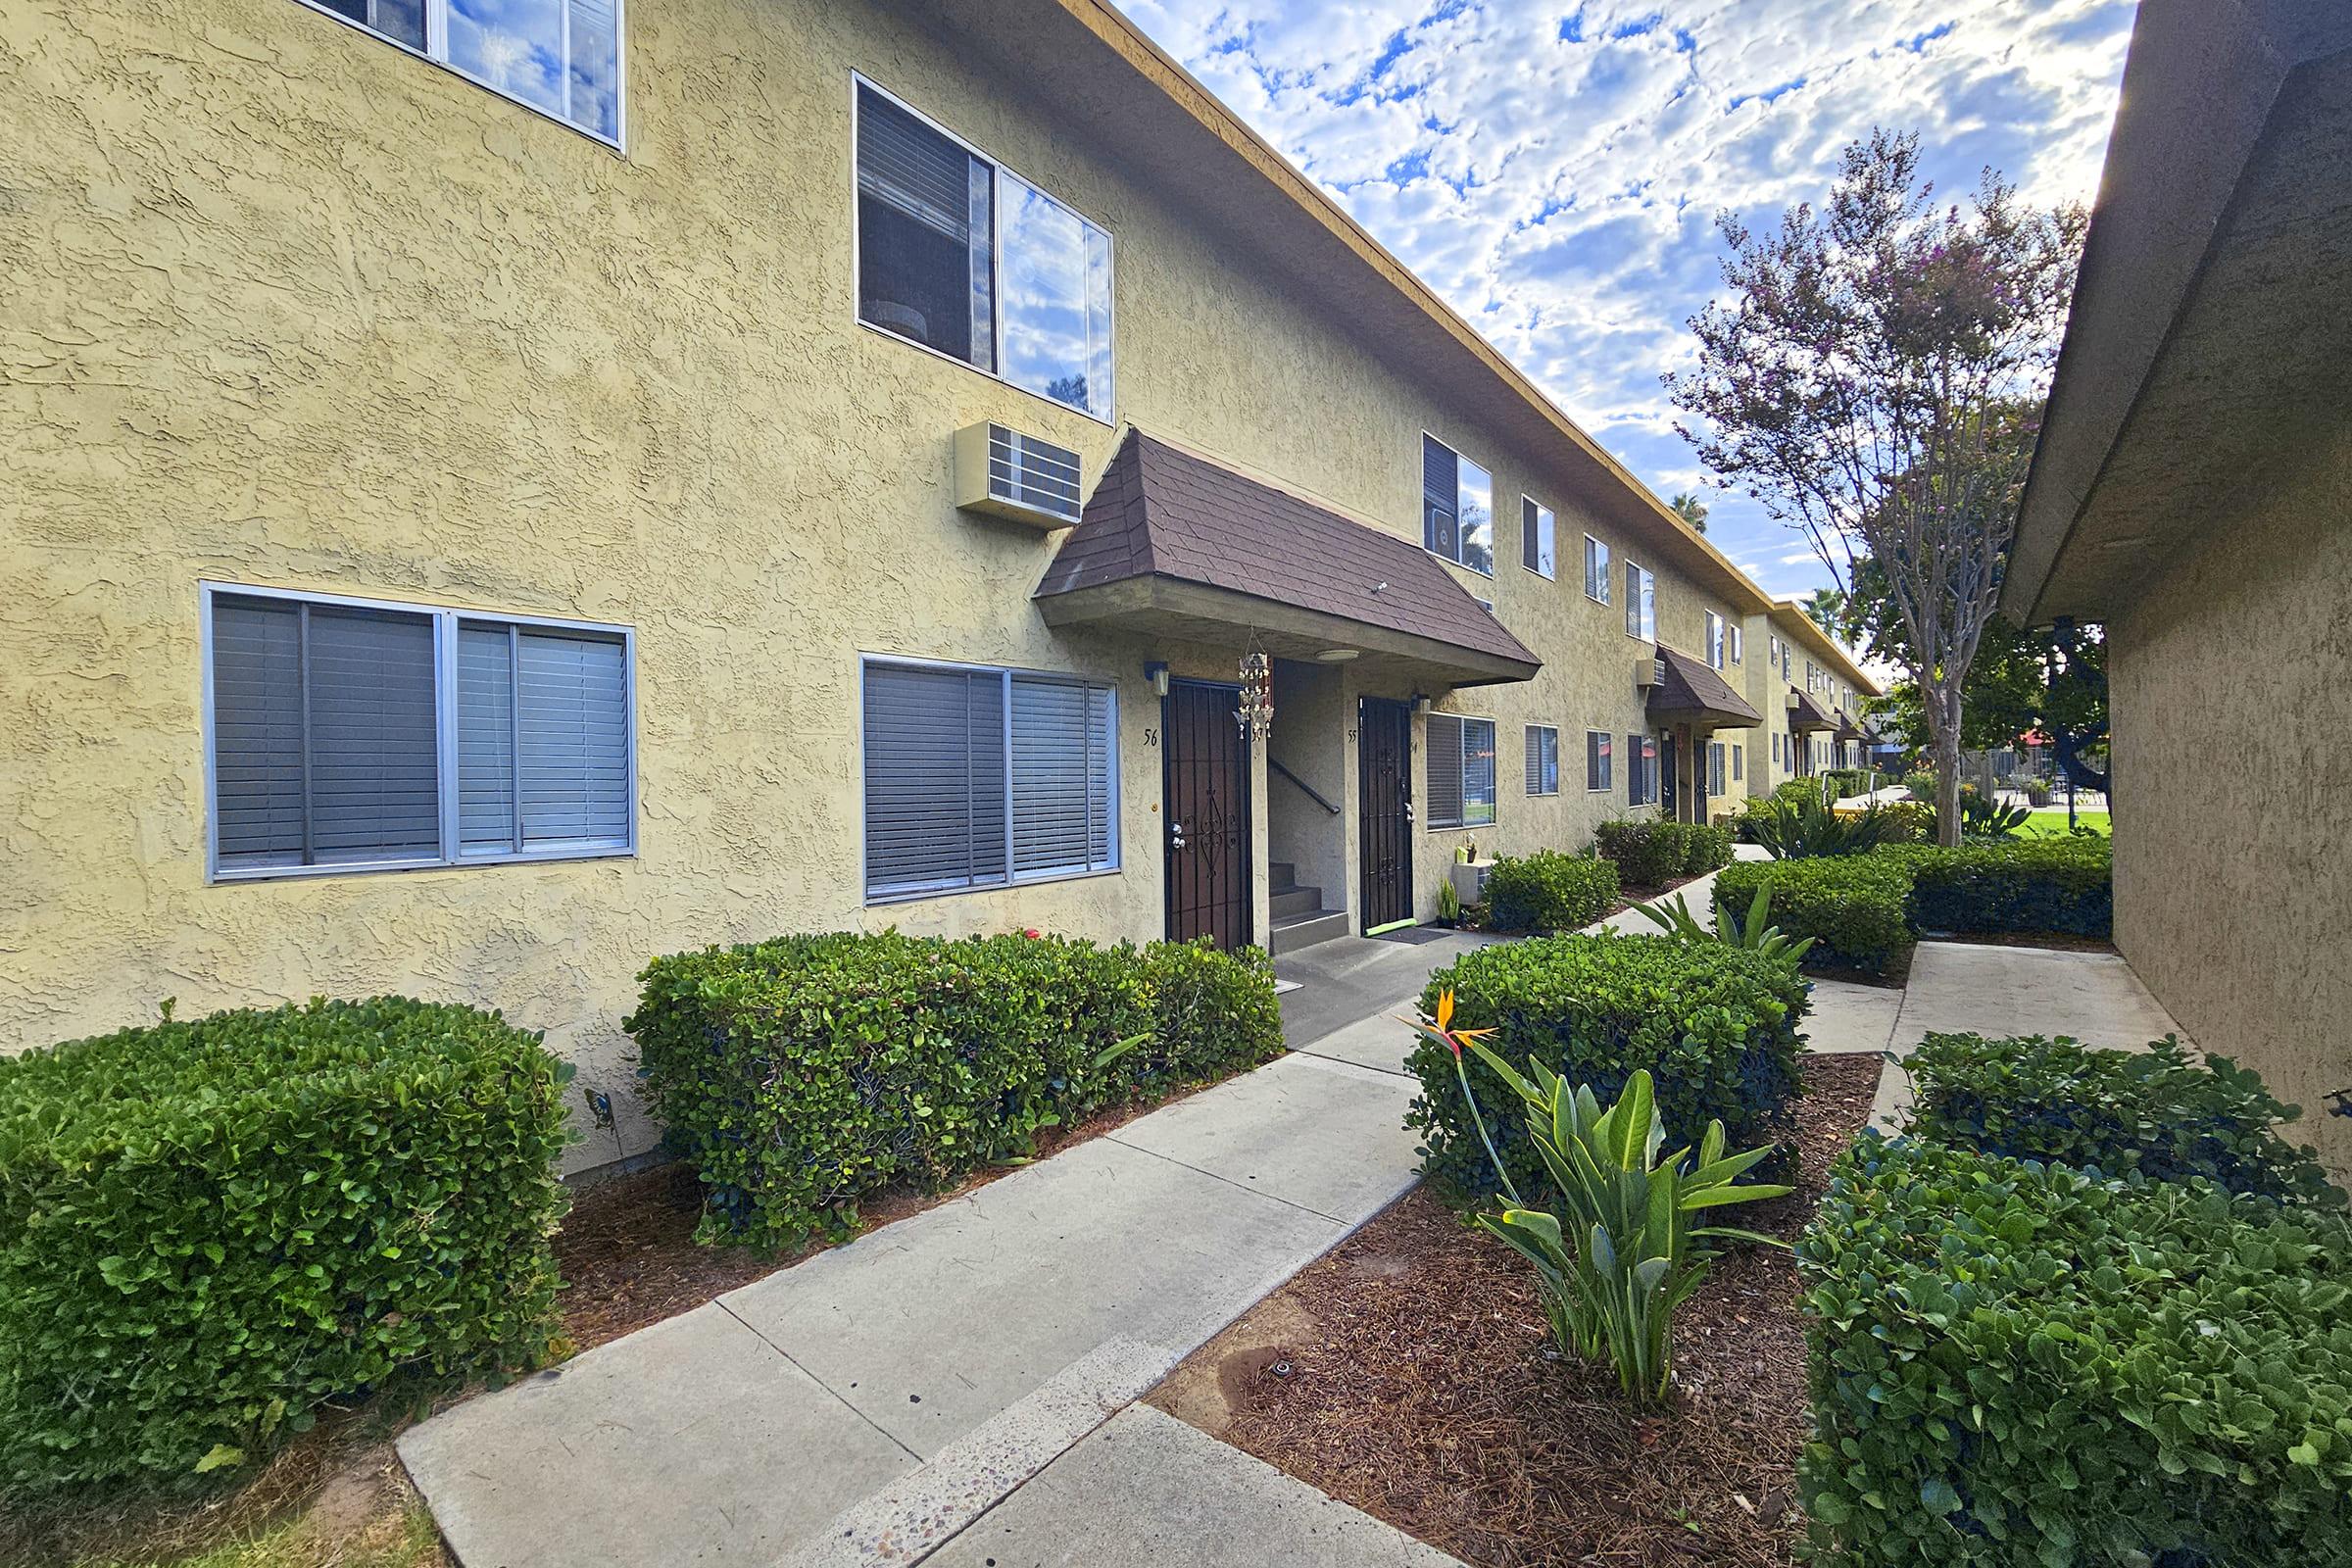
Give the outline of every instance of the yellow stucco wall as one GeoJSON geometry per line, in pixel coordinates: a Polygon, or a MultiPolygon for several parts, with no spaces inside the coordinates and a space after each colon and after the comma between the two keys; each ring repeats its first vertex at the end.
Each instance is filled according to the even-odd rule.
{"type": "MultiPolygon", "coordinates": [[[[949,434],[990,417],[1079,450],[1091,474],[1109,457],[1117,430],[854,324],[850,73],[862,70],[1114,232],[1120,418],[1231,457],[1418,539],[1420,431],[1438,431],[1494,472],[1497,578],[1464,578],[1548,664],[1537,682],[1447,697],[1445,704],[1498,718],[1500,816],[1483,846],[1581,845],[1625,797],[1583,792],[1582,730],[1642,728],[1621,611],[1583,598],[1576,551],[1587,528],[1658,570],[1661,629],[1696,641],[1697,592],[1589,516],[1550,457],[1484,439],[1478,411],[1431,407],[1404,367],[1252,265],[1249,237],[1211,233],[1089,152],[1084,131],[967,70],[940,40],[863,6],[811,0],[632,0],[627,25],[629,145],[624,156],[290,0],[23,0],[0,11],[0,133],[11,153],[0,203],[0,1047],[18,1049],[179,1010],[385,989],[495,1004],[581,1062],[584,1083],[612,1091],[622,1119],[573,1152],[576,1169],[650,1148],[619,1025],[649,954],[797,929],[887,925],[949,933],[1036,925],[1104,937],[1156,935],[1161,923],[1159,782],[1144,659],[1225,675],[1235,651],[1045,627],[1028,602],[1054,542],[952,509],[949,434]],[[637,632],[641,853],[629,858],[207,885],[197,607],[202,578],[625,623],[637,632]],[[867,908],[861,902],[858,672],[861,652],[1007,663],[1115,679],[1122,697],[1122,874],[867,908]],[[1562,580],[1544,583],[1516,564],[1523,490],[1559,511],[1562,580]],[[1524,723],[1562,727],[1563,794],[1530,803],[1520,781],[1524,723]]],[[[1415,863],[1422,909],[1432,908],[1451,836],[1425,833],[1415,863]]],[[[1261,759],[1257,858],[1270,853],[1261,759]]]]}
{"type": "Polygon", "coordinates": [[[2341,676],[2352,663],[2352,606],[2341,590],[2352,577],[2352,436],[2291,472],[2250,475],[2237,507],[2158,575],[2109,626],[2117,943],[2137,973],[2202,1050],[2258,1069],[2278,1097],[2305,1109],[2291,1135],[2318,1145],[2338,1181],[2352,1180],[2352,1118],[2328,1114],[2328,1094],[2352,1087],[2352,974],[2340,939],[2352,902],[2352,696],[2341,676]]]}

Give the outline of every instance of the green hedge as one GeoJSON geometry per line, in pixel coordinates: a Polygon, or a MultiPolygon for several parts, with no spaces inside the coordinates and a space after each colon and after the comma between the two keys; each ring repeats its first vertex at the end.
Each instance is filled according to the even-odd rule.
{"type": "Polygon", "coordinates": [[[1686,867],[1694,859],[1693,825],[1674,821],[1624,819],[1601,823],[1595,834],[1597,854],[1617,864],[1623,885],[1655,888],[1688,873],[1686,867]]]}
{"type": "Polygon", "coordinates": [[[1907,845],[1883,848],[1875,854],[1902,861],[1913,877],[1910,917],[1918,930],[1970,934],[2045,933],[2099,938],[2111,937],[2113,925],[2112,854],[2108,838],[2024,839],[1969,844],[1953,849],[1907,845]]]}
{"type": "Polygon", "coordinates": [[[549,1238],[564,1201],[553,1164],[565,1141],[560,1087],[570,1075],[530,1035],[472,1008],[388,999],[216,1013],[0,1058],[0,1492],[222,1469],[310,1425],[318,1405],[359,1396],[402,1373],[450,1374],[537,1364],[549,1349],[557,1279],[549,1238]]]}
{"type": "Polygon", "coordinates": [[[1771,889],[1771,921],[1791,938],[1815,938],[1808,963],[1882,974],[1915,943],[1906,915],[1911,880],[1906,866],[1874,854],[1764,861],[1739,861],[1724,868],[1714,882],[1716,905],[1743,916],[1759,889],[1771,889]]]}
{"type": "Polygon", "coordinates": [[[2232,1198],[2208,1184],[2130,1183],[1905,1140],[1866,1138],[1843,1157],[1797,1250],[1807,1311],[1815,1435],[1800,1462],[1800,1486],[1815,1542],[1830,1562],[2039,1568],[2052,1564],[2300,1568],[2352,1561],[2352,1253],[2339,1219],[2232,1198]]]}
{"type": "Polygon", "coordinates": [[[2329,1185],[2311,1149],[2298,1149],[2272,1130],[2301,1112],[2273,1099],[2258,1075],[2219,1056],[2198,1063],[2170,1036],[2141,1053],[2090,1049],[2070,1038],[2026,1037],[1990,1040],[1974,1034],[1930,1034],[1907,1059],[1916,1099],[1907,1129],[1916,1136],[1984,1152],[2166,1180],[2201,1177],[2230,1191],[2281,1201],[2341,1205],[2344,1196],[2329,1185]]]}
{"type": "Polygon", "coordinates": [[[1619,898],[1619,869],[1614,861],[1590,856],[1574,857],[1554,851],[1542,851],[1524,858],[1500,858],[1490,872],[1486,890],[1489,925],[1499,931],[1569,932],[1600,918],[1619,898]]]}
{"type": "Polygon", "coordinates": [[[1698,876],[1729,864],[1734,858],[1735,828],[1728,824],[1690,825],[1688,851],[1683,869],[1684,875],[1698,876]]]}
{"type": "Polygon", "coordinates": [[[996,1160],[1028,1152],[1038,1132],[1105,1106],[1261,1062],[1283,1050],[1270,965],[1256,951],[1229,956],[1199,946],[1107,947],[1055,937],[917,938],[893,933],[798,936],[657,958],[643,972],[640,1004],[625,1025],[637,1041],[651,1107],[666,1127],[670,1147],[698,1167],[707,1195],[699,1239],[783,1248],[820,1227],[839,1234],[854,1223],[858,1198],[900,1178],[938,1184],[996,1160]],[[1142,1033],[1148,1044],[1101,1069],[1095,1059],[1111,1044],[1142,1033]]]}
{"type": "MultiPolygon", "coordinates": [[[[1490,1045],[1514,1065],[1536,1058],[1610,1102],[1635,1069],[1649,1070],[1671,1140],[1695,1142],[1710,1119],[1722,1119],[1735,1149],[1772,1141],[1795,1083],[1807,984],[1787,966],[1752,953],[1716,945],[1606,934],[1541,938],[1479,949],[1433,974],[1419,1004],[1425,1018],[1434,1018],[1439,994],[1454,991],[1456,1027],[1494,1028],[1490,1045]]],[[[1494,1174],[1465,1108],[1450,1054],[1424,1037],[1408,1059],[1422,1090],[1407,1114],[1407,1125],[1423,1131],[1424,1171],[1459,1197],[1482,1197],[1497,1190],[1494,1174]]],[[[1542,1163],[1512,1108],[1517,1102],[1490,1067],[1467,1055],[1469,1075],[1513,1180],[1530,1199],[1545,1185],[1542,1163]]]]}

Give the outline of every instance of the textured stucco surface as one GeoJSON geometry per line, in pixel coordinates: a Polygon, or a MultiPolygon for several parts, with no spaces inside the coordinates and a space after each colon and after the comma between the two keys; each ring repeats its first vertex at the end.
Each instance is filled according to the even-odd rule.
{"type": "MultiPolygon", "coordinates": [[[[1546,662],[1535,683],[1443,695],[1441,706],[1498,719],[1500,813],[1481,847],[1581,846],[1626,796],[1582,791],[1582,731],[1643,728],[1622,611],[1582,597],[1576,553],[1585,530],[1657,570],[1660,635],[1695,649],[1704,594],[1569,491],[1561,456],[1490,439],[1479,409],[1433,406],[1406,365],[1253,262],[1250,235],[1211,232],[1091,153],[1085,131],[963,63],[952,45],[875,8],[811,0],[632,0],[625,156],[288,0],[22,0],[0,10],[0,1048],[16,1049],[179,1010],[387,989],[496,1005],[574,1058],[621,1114],[572,1153],[579,1169],[650,1148],[620,1023],[648,955],[794,929],[862,926],[955,933],[1036,925],[1105,938],[1161,930],[1158,718],[1141,665],[1226,676],[1238,649],[1046,627],[1028,603],[1053,543],[952,509],[950,433],[991,417],[1073,448],[1097,470],[1118,431],[854,323],[849,74],[862,70],[1114,232],[1120,417],[1224,455],[1417,539],[1420,432],[1435,431],[1494,473],[1497,575],[1460,574],[1546,662]],[[620,622],[637,631],[641,851],[635,858],[207,885],[197,616],[200,578],[620,622]],[[858,679],[861,652],[1007,663],[1116,679],[1122,713],[1121,874],[873,907],[861,904],[858,679]],[[1557,510],[1562,580],[1518,566],[1521,493],[1557,510]],[[1523,725],[1562,728],[1562,795],[1524,795],[1523,725]]],[[[1360,685],[1343,665],[1313,726],[1277,735],[1276,755],[1325,773],[1360,685]]],[[[1415,876],[1425,914],[1458,835],[1423,831],[1415,876]]],[[[1254,784],[1261,869],[1270,844],[1262,755],[1254,784]]],[[[1352,871],[1352,755],[1339,774],[1352,871]]]]}
{"type": "Polygon", "coordinates": [[[2352,1176],[2352,1119],[2327,1114],[2327,1093],[2352,1087],[2352,975],[2340,940],[2352,903],[2352,435],[2287,472],[2250,476],[2234,513],[2215,519],[2195,547],[2163,564],[2143,596],[2110,621],[2117,943],[2137,973],[2202,1050],[2256,1067],[2281,1099],[2305,1107],[2298,1137],[2318,1144],[2339,1182],[2352,1176]]]}

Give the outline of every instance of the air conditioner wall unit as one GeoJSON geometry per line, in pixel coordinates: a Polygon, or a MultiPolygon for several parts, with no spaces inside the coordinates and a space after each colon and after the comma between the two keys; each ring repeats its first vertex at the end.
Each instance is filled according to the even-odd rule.
{"type": "Polygon", "coordinates": [[[1634,676],[1635,685],[1638,690],[1646,691],[1659,684],[1662,677],[1661,662],[1653,655],[1643,655],[1637,658],[1634,676]]]}
{"type": "Polygon", "coordinates": [[[1074,526],[1082,514],[1081,465],[1079,454],[991,421],[958,429],[954,438],[954,469],[956,507],[1049,531],[1074,526]]]}

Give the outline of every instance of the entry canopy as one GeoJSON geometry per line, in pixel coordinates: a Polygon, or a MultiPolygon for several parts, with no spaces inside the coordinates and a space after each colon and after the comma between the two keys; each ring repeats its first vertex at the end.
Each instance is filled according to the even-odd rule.
{"type": "Polygon", "coordinates": [[[1433,688],[1529,680],[1542,662],[1417,543],[1130,427],[1033,596],[1050,625],[1099,623],[1212,646],[1230,646],[1248,636],[1276,657],[1307,660],[1352,650],[1363,673],[1433,688]]]}
{"type": "Polygon", "coordinates": [[[1789,694],[1789,710],[1788,728],[1796,733],[1838,730],[1840,721],[1809,694],[1791,688],[1789,694]]]}
{"type": "Polygon", "coordinates": [[[1743,728],[1762,724],[1762,715],[1742,698],[1704,661],[1661,644],[1657,648],[1658,678],[1651,688],[1646,705],[1646,715],[1654,721],[1697,724],[1714,728],[1743,728]]]}

